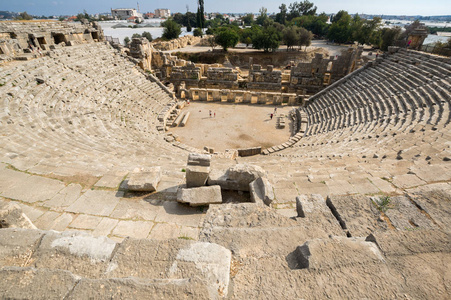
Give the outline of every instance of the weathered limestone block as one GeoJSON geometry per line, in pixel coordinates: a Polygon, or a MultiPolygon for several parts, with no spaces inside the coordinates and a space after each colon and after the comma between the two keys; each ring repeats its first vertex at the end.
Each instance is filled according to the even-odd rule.
{"type": "Polygon", "coordinates": [[[67,271],[62,270],[37,269],[30,267],[23,268],[21,267],[5,267],[0,269],[0,299],[62,299],[66,297],[74,287],[78,281],[78,277],[67,271]]]}
{"type": "Polygon", "coordinates": [[[46,231],[17,228],[2,228],[0,231],[0,239],[1,243],[0,252],[0,266],[13,265],[22,265],[33,251],[36,246],[41,240],[46,231]]]}
{"type": "Polygon", "coordinates": [[[162,174],[161,171],[161,167],[155,167],[145,170],[139,170],[130,174],[128,180],[128,189],[132,191],[149,192],[156,191],[159,182],[160,182],[162,174]]]}
{"type": "Polygon", "coordinates": [[[364,238],[350,238],[339,236],[341,237],[333,237],[329,239],[316,239],[308,241],[302,245],[297,247],[294,253],[296,257],[299,269],[325,270],[345,267],[351,263],[358,263],[362,265],[380,263],[384,261],[383,255],[375,244],[371,242],[367,242],[364,238]]]}
{"type": "Polygon", "coordinates": [[[188,165],[199,166],[210,166],[211,160],[211,155],[206,154],[190,153],[188,157],[188,165]]]}
{"type": "Polygon", "coordinates": [[[36,227],[27,216],[23,213],[21,207],[16,204],[4,201],[0,201],[0,228],[21,228],[36,229],[36,227]]]}
{"type": "Polygon", "coordinates": [[[265,177],[265,172],[260,166],[242,164],[238,164],[225,171],[218,170],[211,172],[208,181],[208,185],[220,185],[223,189],[243,191],[249,191],[249,184],[256,179],[260,177],[265,177]]]}
{"type": "Polygon", "coordinates": [[[217,186],[207,186],[185,189],[180,189],[177,194],[177,201],[181,203],[187,203],[191,206],[199,206],[211,204],[221,204],[222,202],[221,190],[220,186],[216,185],[217,186]]]}
{"type": "Polygon", "coordinates": [[[260,177],[255,180],[249,184],[249,186],[251,201],[255,203],[260,203],[269,206],[275,198],[273,188],[268,179],[260,177]]]}
{"type": "Polygon", "coordinates": [[[200,242],[196,242],[191,244],[188,248],[182,249],[179,251],[176,258],[180,265],[183,265],[183,262],[194,263],[198,272],[199,270],[206,282],[206,285],[211,299],[219,299],[227,296],[230,278],[231,260],[231,251],[224,247],[214,243],[200,242]]]}
{"type": "Polygon", "coordinates": [[[184,116],[184,114],[179,114],[172,124],[172,127],[176,127],[179,126],[179,125],[181,122],[184,116]]]}
{"type": "Polygon", "coordinates": [[[187,112],[184,116],[182,120],[179,125],[180,127],[184,127],[186,124],[189,118],[190,114],[190,112],[187,112]]]}
{"type": "Polygon", "coordinates": [[[303,194],[296,197],[296,210],[299,217],[306,217],[306,215],[312,215],[318,213],[328,212],[328,210],[325,199],[319,194],[315,194],[307,195],[303,194]]]}
{"type": "Polygon", "coordinates": [[[210,167],[205,166],[193,165],[188,165],[186,169],[186,183],[187,187],[200,187],[206,185],[209,175],[210,171],[210,167]]]}
{"type": "Polygon", "coordinates": [[[238,182],[241,187],[243,187],[242,191],[248,191],[249,183],[260,177],[265,177],[266,175],[265,171],[259,166],[242,164],[238,164],[228,169],[228,179],[234,181],[238,182]]]}

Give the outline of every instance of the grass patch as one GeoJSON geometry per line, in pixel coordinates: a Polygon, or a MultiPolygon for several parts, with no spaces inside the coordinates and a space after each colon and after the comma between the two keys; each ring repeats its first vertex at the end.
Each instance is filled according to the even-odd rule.
{"type": "Polygon", "coordinates": [[[184,236],[179,236],[178,239],[189,240],[195,240],[193,238],[183,235],[184,236]]]}
{"type": "Polygon", "coordinates": [[[186,172],[186,169],[182,168],[184,169],[181,169],[181,172],[186,172]]]}

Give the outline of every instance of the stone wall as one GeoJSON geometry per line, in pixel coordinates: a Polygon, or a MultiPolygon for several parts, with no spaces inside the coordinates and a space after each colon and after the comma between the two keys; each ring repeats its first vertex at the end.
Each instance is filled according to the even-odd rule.
{"type": "Polygon", "coordinates": [[[213,65],[205,64],[194,64],[190,62],[157,50],[153,52],[152,66],[157,77],[163,81],[168,81],[174,84],[176,92],[180,91],[182,83],[186,89],[194,88],[242,90],[295,93],[299,95],[315,93],[350,73],[356,69],[360,59],[362,48],[354,48],[350,47],[339,56],[335,57],[324,58],[322,54],[317,54],[311,62],[304,62],[292,67],[290,73],[284,73],[280,70],[275,70],[271,64],[265,70],[259,64],[252,64],[252,57],[249,64],[250,68],[248,78],[241,78],[239,68],[228,68],[217,64],[213,65]]]}
{"type": "Polygon", "coordinates": [[[131,43],[130,46],[130,56],[138,60],[139,61],[138,65],[144,70],[151,70],[152,58],[152,47],[149,41],[145,38],[133,38],[131,43]]]}
{"type": "Polygon", "coordinates": [[[35,50],[49,50],[54,48],[58,45],[71,46],[76,44],[103,41],[104,39],[103,31],[97,22],[72,23],[56,21],[8,21],[6,22],[0,22],[0,55],[11,56],[15,56],[35,50]]]}
{"type": "Polygon", "coordinates": [[[183,48],[189,45],[193,45],[208,46],[207,40],[208,36],[203,37],[203,38],[190,35],[187,35],[182,37],[168,41],[160,41],[152,43],[153,47],[158,50],[165,51],[166,51],[183,48]]]}
{"type": "Polygon", "coordinates": [[[184,94],[186,98],[190,100],[226,102],[233,103],[261,104],[282,105],[282,104],[295,105],[300,104],[301,99],[297,95],[293,93],[269,92],[261,92],[245,90],[212,89],[206,89],[192,88],[188,90],[179,90],[179,96],[184,94]]]}
{"type": "Polygon", "coordinates": [[[208,67],[206,73],[206,80],[201,83],[199,87],[212,88],[219,88],[234,89],[238,89],[238,83],[239,75],[237,70],[231,68],[221,67],[210,67],[207,65],[203,65],[208,67]]]}
{"type": "Polygon", "coordinates": [[[260,90],[264,90],[279,91],[282,86],[282,72],[278,70],[274,70],[272,65],[267,66],[267,69],[262,69],[261,65],[253,64],[249,71],[249,75],[247,85],[247,89],[260,90]]]}
{"type": "Polygon", "coordinates": [[[357,63],[360,58],[363,49],[361,47],[357,48],[349,48],[343,52],[340,56],[326,58],[321,54],[316,54],[315,58],[310,62],[305,62],[299,63],[291,68],[289,90],[292,92],[297,92],[304,91],[308,93],[314,93],[319,91],[326,86],[334,82],[350,73],[356,69],[357,63]]]}

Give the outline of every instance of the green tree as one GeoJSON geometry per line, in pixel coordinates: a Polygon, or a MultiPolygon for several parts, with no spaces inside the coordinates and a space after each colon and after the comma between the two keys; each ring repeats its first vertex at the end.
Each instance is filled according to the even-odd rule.
{"type": "Polygon", "coordinates": [[[294,27],[286,27],[283,31],[283,40],[284,42],[287,46],[287,51],[291,48],[293,48],[293,46],[298,45],[299,39],[298,28],[294,27]]]}
{"type": "Polygon", "coordinates": [[[242,19],[242,20],[245,26],[246,25],[252,25],[252,24],[254,21],[254,15],[252,14],[249,14],[245,15],[242,19]]]}
{"type": "Polygon", "coordinates": [[[332,41],[339,43],[345,43],[352,39],[351,36],[351,16],[345,11],[341,10],[336,14],[332,20],[332,24],[329,29],[327,36],[332,41]]]}
{"type": "Polygon", "coordinates": [[[279,46],[280,41],[280,37],[278,32],[276,28],[273,26],[269,26],[260,30],[255,33],[252,39],[253,48],[258,49],[262,49],[266,52],[272,51],[274,52],[279,46]]]}
{"type": "Polygon", "coordinates": [[[141,38],[142,37],[139,33],[135,33],[132,35],[132,39],[135,38],[141,38]]]}
{"type": "Polygon", "coordinates": [[[252,38],[255,34],[256,32],[260,30],[260,26],[255,25],[250,28],[246,28],[240,31],[240,40],[241,42],[246,44],[246,47],[251,44],[252,44],[252,38]]]}
{"type": "Polygon", "coordinates": [[[287,18],[289,21],[297,17],[299,17],[303,15],[315,15],[316,13],[317,7],[312,3],[307,0],[303,0],[305,1],[291,3],[289,6],[289,10],[290,10],[287,16],[287,18]]]}
{"type": "Polygon", "coordinates": [[[174,21],[170,18],[161,24],[164,28],[162,37],[167,40],[178,38],[181,33],[181,26],[174,21]]]}
{"type": "Polygon", "coordinates": [[[197,27],[200,28],[205,28],[205,22],[204,1],[202,0],[198,0],[197,20],[197,27]]]}
{"type": "Polygon", "coordinates": [[[351,39],[354,41],[356,41],[361,44],[365,44],[365,37],[362,29],[364,24],[365,20],[360,17],[359,14],[355,14],[350,23],[350,29],[349,27],[351,39]]]}
{"type": "Polygon", "coordinates": [[[153,39],[152,36],[150,32],[145,31],[142,33],[142,37],[145,37],[150,43],[153,39]]]}
{"type": "Polygon", "coordinates": [[[223,27],[219,29],[218,29],[215,35],[215,42],[222,47],[225,52],[228,48],[233,47],[238,43],[240,37],[238,33],[237,33],[235,29],[228,27],[223,27]]]}
{"type": "Polygon", "coordinates": [[[281,24],[283,24],[285,25],[287,18],[287,6],[283,3],[279,6],[280,12],[276,14],[275,21],[281,24]]]}
{"type": "Polygon", "coordinates": [[[367,20],[361,19],[357,13],[351,21],[350,29],[350,33],[353,41],[356,41],[360,44],[372,44],[376,42],[377,45],[378,36],[377,32],[380,26],[381,22],[381,18],[375,17],[371,20],[367,20]]]}
{"type": "Polygon", "coordinates": [[[266,19],[268,18],[267,13],[267,9],[265,7],[261,7],[259,11],[260,15],[257,17],[256,22],[257,24],[262,25],[263,25],[266,19]]]}
{"type": "Polygon", "coordinates": [[[199,36],[201,37],[203,36],[203,32],[202,29],[198,28],[195,28],[193,32],[194,37],[195,36],[199,36]]]}
{"type": "Polygon", "coordinates": [[[130,43],[130,38],[129,37],[125,37],[124,40],[124,44],[127,45],[128,45],[129,41],[130,43]]]}
{"type": "Polygon", "coordinates": [[[213,52],[214,49],[217,45],[216,40],[214,36],[209,36],[207,40],[208,42],[208,43],[212,49],[213,52]]]}
{"type": "Polygon", "coordinates": [[[321,14],[317,16],[313,15],[305,15],[292,19],[289,24],[294,25],[305,28],[313,33],[318,36],[325,36],[327,33],[328,26],[327,21],[328,21],[328,17],[325,13],[321,13],[321,14]]]}
{"type": "Polygon", "coordinates": [[[300,28],[299,37],[299,42],[298,42],[300,47],[305,46],[305,52],[307,49],[307,47],[311,45],[311,41],[313,37],[313,36],[312,32],[309,31],[304,28],[300,28]]]}
{"type": "Polygon", "coordinates": [[[14,19],[19,20],[31,20],[34,18],[30,15],[29,15],[26,11],[21,13],[14,19]]]}
{"type": "Polygon", "coordinates": [[[383,28],[381,31],[381,44],[380,46],[381,50],[386,51],[388,50],[388,47],[394,45],[395,41],[396,41],[400,38],[401,34],[401,28],[399,27],[396,27],[392,28],[383,28]]]}

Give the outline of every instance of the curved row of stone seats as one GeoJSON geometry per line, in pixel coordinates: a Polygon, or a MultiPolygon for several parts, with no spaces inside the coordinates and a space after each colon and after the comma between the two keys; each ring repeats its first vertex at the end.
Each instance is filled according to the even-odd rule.
{"type": "MultiPolygon", "coordinates": [[[[271,170],[267,165],[274,159],[274,169],[294,168],[289,173],[288,169],[281,178],[273,178],[273,182],[285,181],[288,173],[297,174],[291,179],[308,178],[309,182],[304,185],[314,184],[310,181],[313,173],[325,174],[321,179],[324,188],[317,186],[318,192],[328,193],[328,181],[341,180],[356,184],[364,179],[380,181],[382,177],[391,180],[398,175],[413,182],[400,184],[395,180],[398,188],[413,185],[419,185],[432,182],[450,180],[449,165],[451,158],[451,149],[449,143],[451,135],[448,125],[451,117],[450,108],[450,75],[451,65],[449,59],[408,51],[401,51],[378,60],[377,64],[363,68],[314,96],[303,109],[308,115],[309,126],[305,136],[295,145],[279,152],[270,154],[270,160],[264,162],[265,168],[271,170]],[[408,58],[414,63],[410,69],[403,65],[399,66],[391,61],[395,56],[408,58]],[[430,73],[428,78],[424,72],[416,72],[422,62],[427,62],[430,71],[432,66],[436,66],[435,71],[430,73]]],[[[389,182],[385,190],[361,189],[361,193],[396,192],[389,182]]],[[[260,164],[259,158],[253,158],[251,163],[260,164]]],[[[332,187],[342,191],[347,189],[337,186],[332,187]]],[[[319,181],[315,183],[321,185],[319,181]]]]}
{"type": "MultiPolygon", "coordinates": [[[[372,65],[368,65],[363,69],[348,76],[310,99],[305,109],[309,117],[309,127],[307,135],[311,135],[354,126],[364,123],[372,122],[376,124],[388,119],[395,119],[385,124],[384,129],[395,126],[399,130],[406,130],[419,122],[446,126],[451,120],[450,114],[451,98],[450,93],[451,83],[451,76],[449,60],[443,58],[425,54],[419,54],[401,49],[398,53],[393,54],[384,59],[379,59],[372,65]]],[[[373,125],[366,128],[372,130],[373,125]]]]}
{"type": "Polygon", "coordinates": [[[135,165],[143,164],[155,157],[162,157],[170,163],[178,158],[169,158],[168,151],[181,151],[174,148],[163,140],[156,130],[157,115],[172,98],[154,82],[149,81],[146,75],[135,67],[133,63],[107,44],[101,43],[93,43],[58,49],[50,52],[48,56],[25,62],[14,62],[4,66],[0,72],[0,90],[5,96],[0,104],[0,123],[2,134],[0,138],[0,153],[4,158],[3,162],[11,163],[22,169],[35,168],[38,172],[40,165],[49,165],[57,167],[65,165],[94,172],[100,172],[116,167],[129,170],[135,165]]]}

